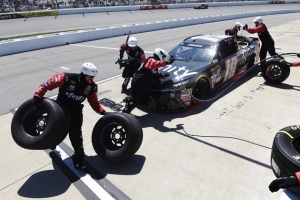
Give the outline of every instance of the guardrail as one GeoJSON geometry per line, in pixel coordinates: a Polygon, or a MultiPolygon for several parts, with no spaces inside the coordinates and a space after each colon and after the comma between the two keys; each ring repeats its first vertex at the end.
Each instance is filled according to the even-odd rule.
{"type": "Polygon", "coordinates": [[[247,17],[258,16],[271,15],[276,14],[299,13],[300,9],[295,9],[291,10],[285,9],[283,10],[270,10],[253,12],[233,13],[235,14],[218,15],[206,16],[202,17],[186,18],[148,22],[133,24],[127,24],[116,26],[110,27],[106,27],[91,29],[67,32],[63,32],[55,34],[49,34],[17,39],[7,40],[0,41],[0,56],[8,55],[18,53],[35,50],[52,47],[94,40],[125,35],[130,31],[132,34],[151,31],[173,28],[194,25],[205,23],[228,20],[231,19],[238,19],[247,17]]]}

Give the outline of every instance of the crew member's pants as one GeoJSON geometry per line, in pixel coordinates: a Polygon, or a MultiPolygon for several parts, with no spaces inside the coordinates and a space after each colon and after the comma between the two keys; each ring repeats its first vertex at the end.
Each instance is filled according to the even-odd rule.
{"type": "Polygon", "coordinates": [[[123,74],[122,72],[122,77],[125,78],[123,83],[122,86],[123,89],[126,89],[130,80],[130,79],[137,70],[139,69],[140,65],[141,64],[136,63],[132,63],[128,66],[124,67],[123,74]]]}
{"type": "MultiPolygon", "coordinates": [[[[262,43],[262,46],[260,50],[260,60],[262,60],[266,58],[267,52],[272,56],[277,55],[276,51],[275,50],[274,40],[272,38],[267,41],[263,41],[262,43]]],[[[264,60],[262,63],[261,61],[261,66],[263,66],[265,62],[264,60]]]]}
{"type": "Polygon", "coordinates": [[[68,109],[70,113],[71,119],[71,126],[69,132],[69,137],[72,145],[74,149],[75,158],[84,160],[83,159],[84,155],[84,151],[82,133],[82,129],[83,117],[82,110],[84,105],[80,104],[80,105],[72,107],[67,107],[70,109],[68,109]]]}

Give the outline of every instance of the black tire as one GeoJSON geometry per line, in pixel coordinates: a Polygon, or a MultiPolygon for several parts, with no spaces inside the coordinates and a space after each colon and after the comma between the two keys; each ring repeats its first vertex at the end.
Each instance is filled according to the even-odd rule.
{"type": "Polygon", "coordinates": [[[122,113],[111,113],[106,115],[99,119],[94,128],[92,134],[92,141],[93,147],[98,156],[104,160],[113,162],[117,162],[125,160],[135,154],[140,147],[142,143],[143,137],[143,131],[141,125],[137,119],[130,114],[122,113]]]}
{"type": "MultiPolygon", "coordinates": [[[[200,76],[196,81],[196,82],[193,87],[192,94],[192,96],[200,100],[204,99],[209,93],[209,84],[208,80],[204,77],[202,77],[200,76]]],[[[195,103],[199,103],[199,101],[193,98],[192,102],[195,103]]]]}
{"type": "Polygon", "coordinates": [[[273,58],[273,59],[266,61],[262,68],[262,75],[263,77],[266,81],[267,82],[271,84],[277,84],[281,83],[287,79],[290,73],[290,68],[287,64],[284,59],[280,58],[273,58]]]}
{"type": "Polygon", "coordinates": [[[15,142],[21,147],[26,149],[37,150],[47,149],[52,148],[62,142],[67,135],[71,124],[69,113],[67,110],[54,101],[50,99],[43,99],[42,104],[43,110],[33,107],[32,99],[29,99],[20,106],[17,110],[12,120],[11,126],[11,130],[12,136],[15,142]]]}
{"type": "MultiPolygon", "coordinates": [[[[284,177],[292,175],[296,172],[300,172],[300,154],[299,156],[300,148],[300,125],[292,125],[294,126],[289,126],[282,129],[275,135],[273,142],[271,156],[271,164],[273,172],[277,178],[280,177],[284,177]]],[[[300,195],[300,187],[294,187],[290,189],[300,195]]]]}

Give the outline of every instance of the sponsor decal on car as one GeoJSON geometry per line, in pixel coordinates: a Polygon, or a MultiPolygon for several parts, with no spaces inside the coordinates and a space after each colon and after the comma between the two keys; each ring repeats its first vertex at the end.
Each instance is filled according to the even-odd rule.
{"type": "Polygon", "coordinates": [[[191,97],[189,93],[193,90],[191,89],[185,89],[181,90],[181,100],[185,106],[190,106],[191,104],[191,97]]]}
{"type": "Polygon", "coordinates": [[[221,66],[219,65],[217,65],[211,68],[211,80],[212,88],[214,88],[214,87],[217,83],[221,81],[221,66]]]}

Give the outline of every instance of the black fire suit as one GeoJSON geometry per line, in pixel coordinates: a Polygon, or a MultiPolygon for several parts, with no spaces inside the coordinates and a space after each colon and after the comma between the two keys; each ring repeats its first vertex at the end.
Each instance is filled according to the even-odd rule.
{"type": "Polygon", "coordinates": [[[45,94],[48,90],[52,90],[59,87],[59,92],[57,97],[57,101],[65,106],[69,110],[71,118],[71,126],[69,131],[69,135],[71,143],[74,149],[75,154],[75,158],[80,162],[83,160],[84,154],[83,142],[81,129],[83,121],[83,116],[82,112],[83,106],[82,102],[87,98],[89,103],[95,112],[102,114],[105,112],[102,106],[98,101],[97,95],[98,91],[97,86],[94,82],[90,83],[86,82],[85,78],[83,74],[69,73],[58,73],[40,85],[34,96],[42,99],[45,94]]]}
{"type": "Polygon", "coordinates": [[[145,54],[143,50],[143,49],[138,46],[137,45],[133,51],[132,48],[127,45],[127,43],[125,43],[120,46],[120,59],[122,59],[124,54],[124,52],[125,50],[128,56],[128,59],[131,59],[131,61],[127,67],[126,65],[123,71],[122,76],[125,79],[122,85],[122,89],[125,90],[127,89],[127,86],[130,80],[130,77],[132,77],[134,73],[138,70],[141,64],[145,62],[146,58],[145,59],[145,54]]]}
{"type": "MultiPolygon", "coordinates": [[[[262,43],[262,45],[260,51],[260,60],[262,60],[266,58],[267,53],[268,51],[271,56],[277,55],[277,54],[275,50],[275,44],[273,39],[269,33],[267,28],[265,24],[263,23],[261,23],[258,27],[252,28],[248,28],[247,31],[248,32],[252,34],[255,33],[257,33],[262,43]]],[[[262,67],[265,62],[264,62],[260,64],[262,67]]]]}

